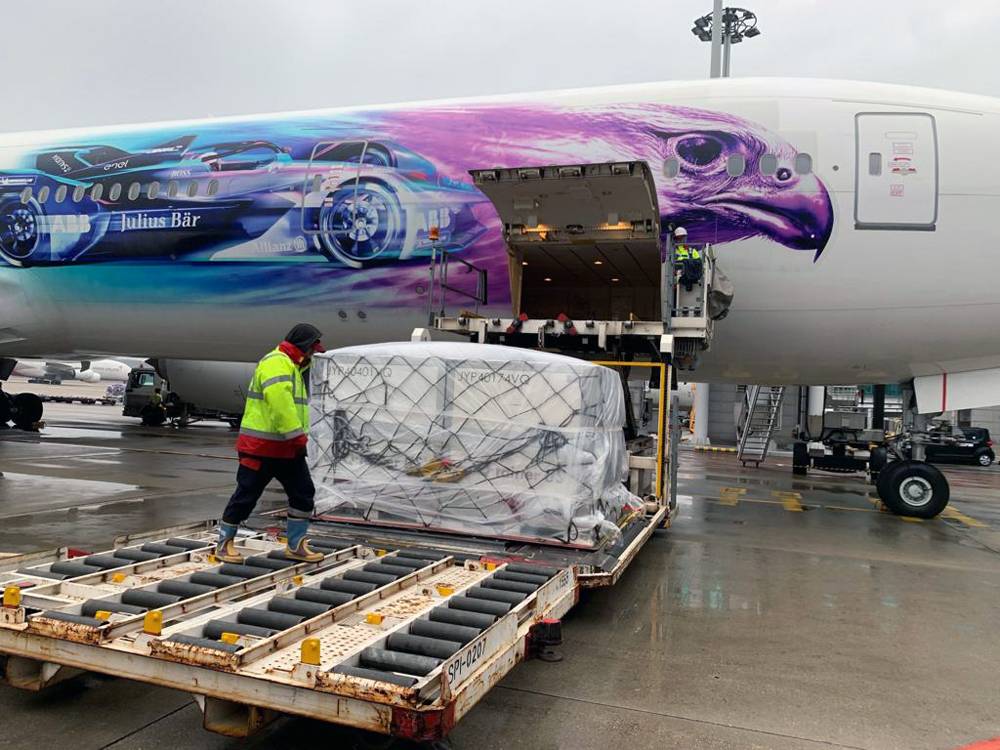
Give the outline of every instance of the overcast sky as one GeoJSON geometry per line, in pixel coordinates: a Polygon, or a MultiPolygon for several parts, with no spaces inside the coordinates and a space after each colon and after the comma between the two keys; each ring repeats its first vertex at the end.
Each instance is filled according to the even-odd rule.
{"type": "MultiPolygon", "coordinates": [[[[5,71],[0,108],[0,132],[234,114],[702,77],[708,73],[709,47],[690,34],[691,20],[712,8],[709,0],[230,0],[37,0],[3,4],[0,68],[5,71]]],[[[1000,1],[978,0],[744,0],[760,17],[761,36],[734,47],[733,75],[799,76],[874,80],[944,88],[1000,96],[993,46],[1000,28],[1000,1]]]]}

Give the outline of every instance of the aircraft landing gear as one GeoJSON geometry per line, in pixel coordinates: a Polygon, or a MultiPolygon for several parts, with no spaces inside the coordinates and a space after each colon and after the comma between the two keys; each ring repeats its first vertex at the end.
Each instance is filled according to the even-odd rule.
{"type": "Polygon", "coordinates": [[[921,518],[933,518],[943,511],[950,499],[950,487],[943,473],[934,466],[923,461],[913,460],[893,461],[879,472],[876,485],[880,497],[890,511],[899,515],[921,518]]]}
{"type": "Polygon", "coordinates": [[[0,427],[6,427],[8,422],[12,422],[16,428],[27,431],[35,429],[36,424],[41,421],[44,409],[44,404],[39,396],[32,393],[8,394],[0,390],[0,427]]]}

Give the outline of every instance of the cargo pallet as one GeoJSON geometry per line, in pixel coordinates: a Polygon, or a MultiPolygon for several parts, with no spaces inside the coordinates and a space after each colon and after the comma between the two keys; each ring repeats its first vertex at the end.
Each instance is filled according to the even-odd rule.
{"type": "Polygon", "coordinates": [[[0,676],[7,685],[36,692],[87,670],[191,692],[202,710],[205,729],[230,736],[247,737],[281,715],[302,716],[414,740],[440,740],[509,670],[546,643],[546,634],[578,600],[580,587],[612,584],[667,515],[664,507],[656,513],[634,519],[616,549],[598,552],[524,547],[505,558],[489,545],[477,552],[476,540],[446,535],[398,535],[402,543],[390,544],[394,532],[381,529],[377,543],[346,524],[317,524],[312,546],[325,554],[321,563],[302,563],[286,559],[272,518],[256,518],[257,528],[240,533],[237,546],[246,559],[244,565],[227,565],[214,558],[210,523],[160,531],[156,537],[122,539],[121,545],[97,555],[64,549],[0,559],[4,604],[0,611],[0,676]]]}

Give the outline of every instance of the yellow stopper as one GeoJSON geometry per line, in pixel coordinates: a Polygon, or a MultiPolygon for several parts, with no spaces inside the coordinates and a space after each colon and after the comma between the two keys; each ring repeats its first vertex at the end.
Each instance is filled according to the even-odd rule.
{"type": "Polygon", "coordinates": [[[21,588],[15,585],[4,587],[3,598],[3,606],[13,608],[19,607],[21,604],[21,588]]]}
{"type": "Polygon", "coordinates": [[[297,586],[301,586],[304,581],[304,577],[301,575],[294,575],[291,580],[293,584],[297,586]]]}
{"type": "Polygon", "coordinates": [[[381,625],[385,617],[380,613],[376,612],[366,614],[366,623],[373,625],[381,625]]]}
{"type": "Polygon", "coordinates": [[[387,554],[387,550],[383,549],[378,549],[374,550],[376,557],[382,557],[386,555],[387,554]]]}
{"type": "Polygon", "coordinates": [[[320,640],[316,638],[308,638],[303,641],[301,645],[301,663],[309,665],[320,666],[320,640]]]}
{"type": "Polygon", "coordinates": [[[122,583],[126,579],[126,575],[123,573],[114,573],[111,580],[115,583],[122,583]]]}
{"type": "Polygon", "coordinates": [[[215,554],[209,553],[207,556],[207,562],[211,563],[212,564],[216,564],[220,562],[218,558],[217,558],[215,554]]]}
{"type": "Polygon", "coordinates": [[[485,569],[489,571],[491,571],[496,570],[498,566],[497,563],[491,561],[487,561],[486,563],[485,561],[485,569]]]}
{"type": "Polygon", "coordinates": [[[111,611],[101,610],[97,610],[94,615],[95,618],[101,620],[109,620],[111,615],[111,611]]]}
{"type": "Polygon", "coordinates": [[[235,633],[229,632],[223,632],[221,635],[219,640],[224,643],[232,645],[235,645],[239,639],[239,635],[235,633]]]}
{"type": "Polygon", "coordinates": [[[143,633],[158,636],[162,633],[163,616],[162,611],[156,610],[152,610],[145,613],[143,624],[143,633]]]}
{"type": "Polygon", "coordinates": [[[450,596],[454,593],[454,588],[448,585],[438,584],[436,588],[438,594],[443,597],[450,596]]]}

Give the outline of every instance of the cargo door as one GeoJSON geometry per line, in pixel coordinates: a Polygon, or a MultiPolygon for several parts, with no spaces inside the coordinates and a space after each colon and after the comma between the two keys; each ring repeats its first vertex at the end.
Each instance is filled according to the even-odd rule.
{"type": "Polygon", "coordinates": [[[857,229],[934,230],[936,225],[938,196],[938,159],[935,121],[932,115],[924,113],[858,113],[856,117],[856,172],[855,225],[857,229]]]}

